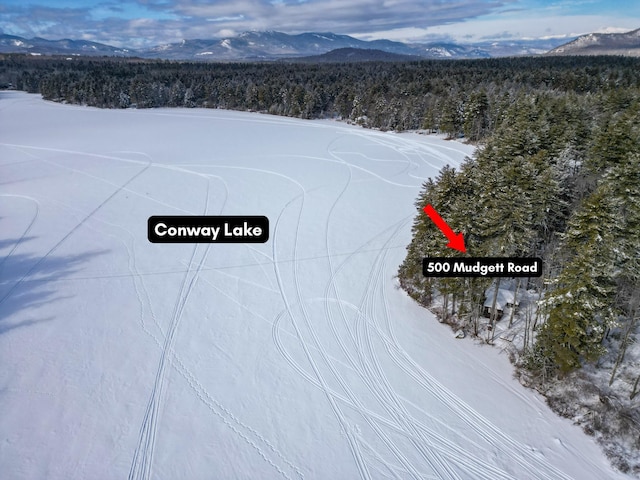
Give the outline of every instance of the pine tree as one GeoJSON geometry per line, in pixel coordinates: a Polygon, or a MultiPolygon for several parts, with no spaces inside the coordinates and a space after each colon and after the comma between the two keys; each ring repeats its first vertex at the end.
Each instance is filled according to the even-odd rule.
{"type": "Polygon", "coordinates": [[[616,251],[616,242],[620,229],[611,190],[605,186],[593,193],[570,220],[563,246],[569,260],[555,281],[556,287],[542,303],[548,310],[548,320],[541,330],[537,340],[538,353],[549,360],[564,373],[581,367],[583,361],[595,361],[604,353],[602,342],[606,330],[616,318],[614,303],[616,251]]]}
{"type": "Polygon", "coordinates": [[[608,168],[621,163],[625,160],[629,152],[636,151],[640,138],[638,127],[637,117],[640,109],[640,105],[636,103],[630,106],[625,112],[607,120],[606,125],[600,129],[587,160],[587,166],[590,172],[597,174],[605,172],[608,168]]]}
{"type": "Polygon", "coordinates": [[[464,117],[463,126],[464,136],[474,143],[484,137],[489,127],[489,119],[488,115],[489,105],[486,93],[483,89],[482,91],[472,93],[464,106],[463,119],[464,117]]]}
{"type": "Polygon", "coordinates": [[[618,255],[616,269],[616,304],[620,309],[622,314],[619,318],[623,335],[621,339],[615,365],[611,375],[609,385],[613,383],[618,367],[624,360],[627,348],[634,340],[634,333],[636,326],[640,320],[640,154],[629,154],[625,161],[615,166],[604,176],[603,183],[611,190],[621,225],[621,232],[618,242],[618,255]]]}
{"type": "MultiPolygon", "coordinates": [[[[445,304],[450,295],[459,294],[462,282],[458,279],[440,279],[426,278],[422,273],[422,258],[427,257],[445,257],[456,255],[454,251],[446,247],[447,242],[441,232],[424,212],[423,208],[428,204],[432,204],[443,218],[453,218],[454,214],[459,203],[456,199],[456,195],[459,190],[459,175],[454,168],[447,165],[440,172],[436,180],[429,179],[423,184],[423,188],[415,204],[418,211],[412,230],[413,238],[407,249],[407,256],[399,270],[399,276],[401,283],[414,298],[421,297],[425,304],[430,304],[434,288],[444,295],[445,304]]],[[[454,219],[448,223],[455,229],[459,227],[454,219]]]]}

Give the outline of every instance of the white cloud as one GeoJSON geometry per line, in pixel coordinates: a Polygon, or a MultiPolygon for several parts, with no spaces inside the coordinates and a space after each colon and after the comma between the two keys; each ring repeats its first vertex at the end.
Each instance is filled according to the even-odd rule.
{"type": "MultiPolygon", "coordinates": [[[[50,7],[52,1],[46,6],[0,6],[0,28],[7,32],[28,37],[37,34],[46,38],[78,37],[89,33],[94,40],[118,46],[147,46],[193,38],[223,37],[249,30],[276,30],[291,33],[331,31],[340,34],[347,34],[368,40],[382,38],[401,41],[424,41],[447,40],[466,42],[496,38],[537,38],[571,36],[592,32],[633,30],[640,22],[632,15],[619,15],[609,8],[606,15],[571,15],[563,7],[562,14],[551,6],[542,8],[539,3],[527,9],[520,0],[309,0],[226,0],[205,3],[200,0],[137,0],[140,13],[154,11],[154,15],[131,16],[134,10],[127,10],[128,3],[121,3],[122,17],[117,17],[118,9],[113,7],[108,18],[96,18],[90,8],[76,9],[50,7]]],[[[556,6],[566,7],[567,3],[557,2],[556,6]]]]}
{"type": "MultiPolygon", "coordinates": [[[[588,33],[617,33],[629,31],[638,28],[638,19],[596,15],[544,16],[537,16],[529,14],[518,17],[479,19],[472,22],[457,22],[446,25],[431,26],[424,29],[410,29],[406,32],[414,40],[424,40],[438,38],[447,38],[461,42],[470,42],[482,40],[501,39],[536,39],[573,37],[588,33]]],[[[379,32],[375,35],[382,35],[389,34],[388,38],[395,32],[379,32]]],[[[401,37],[404,32],[400,31],[394,36],[401,37]]]]}

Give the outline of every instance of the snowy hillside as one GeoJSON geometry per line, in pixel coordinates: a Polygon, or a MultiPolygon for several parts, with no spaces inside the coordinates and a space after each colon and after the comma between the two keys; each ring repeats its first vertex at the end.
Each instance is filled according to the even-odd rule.
{"type": "Polygon", "coordinates": [[[548,54],[553,55],[615,55],[640,56],[640,28],[626,33],[592,33],[581,36],[565,44],[559,46],[549,51],[548,54]]]}
{"type": "Polygon", "coordinates": [[[542,398],[512,379],[512,366],[500,351],[459,339],[397,288],[393,277],[410,241],[415,199],[423,181],[448,163],[455,166],[473,151],[471,147],[429,136],[383,133],[328,121],[306,121],[248,113],[198,109],[102,110],[43,102],[39,96],[0,91],[0,411],[0,470],[2,478],[259,479],[620,479],[628,477],[613,471],[593,440],[549,410],[542,398]],[[153,215],[266,215],[270,221],[270,240],[263,244],[151,244],[147,239],[147,219],[153,215]]]}

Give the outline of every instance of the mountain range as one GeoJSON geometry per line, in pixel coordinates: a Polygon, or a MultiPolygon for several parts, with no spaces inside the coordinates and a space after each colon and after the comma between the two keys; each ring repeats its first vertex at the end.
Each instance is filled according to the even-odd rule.
{"type": "Polygon", "coordinates": [[[116,56],[131,56],[137,53],[132,50],[124,48],[119,48],[100,43],[83,40],[74,40],[68,39],[52,40],[36,37],[29,39],[13,35],[3,34],[0,37],[0,53],[27,53],[45,55],[67,55],[116,56]]]}
{"type": "Polygon", "coordinates": [[[570,42],[555,48],[548,53],[551,55],[599,55],[606,54],[611,55],[640,56],[640,28],[636,30],[624,33],[614,34],[593,33],[581,36],[570,42]]]}
{"type": "MultiPolygon", "coordinates": [[[[216,60],[268,60],[324,54],[330,51],[343,48],[374,49],[396,54],[426,56],[431,53],[426,47],[422,55],[418,49],[411,45],[387,40],[364,41],[345,35],[338,35],[331,33],[307,33],[292,35],[274,31],[258,32],[251,31],[243,33],[235,37],[206,40],[185,40],[181,42],[157,46],[145,51],[139,52],[142,56],[149,58],[216,60]]],[[[468,56],[473,56],[474,52],[466,52],[468,56]]]]}
{"type": "Polygon", "coordinates": [[[231,37],[211,39],[194,39],[160,45],[145,49],[120,48],[100,43],[81,40],[48,40],[38,37],[30,39],[4,34],[0,35],[0,53],[28,53],[36,55],[67,55],[120,56],[177,60],[226,61],[244,60],[248,61],[293,58],[322,55],[337,49],[365,49],[418,58],[483,58],[518,55],[531,55],[543,53],[559,45],[562,41],[557,39],[545,40],[489,42],[467,45],[443,42],[425,43],[406,43],[387,40],[363,41],[347,35],[311,32],[294,35],[273,31],[258,32],[250,31],[231,37]]]}
{"type": "Polygon", "coordinates": [[[248,31],[232,37],[209,39],[194,39],[160,45],[145,49],[120,48],[100,43],[73,39],[51,40],[40,38],[27,39],[17,36],[4,34],[0,35],[0,53],[27,53],[35,55],[80,55],[137,57],[153,59],[219,61],[262,61],[308,57],[322,61],[349,61],[373,59],[396,60],[431,58],[447,59],[480,58],[542,54],[548,52],[552,54],[603,54],[610,53],[627,55],[640,53],[640,29],[624,34],[588,34],[561,45],[567,39],[523,40],[512,40],[485,42],[464,45],[443,42],[429,43],[408,43],[386,40],[363,41],[347,35],[311,32],[293,35],[274,31],[248,31]],[[326,54],[336,50],[340,51],[332,55],[326,54]],[[368,50],[367,54],[357,50],[368,50]]]}

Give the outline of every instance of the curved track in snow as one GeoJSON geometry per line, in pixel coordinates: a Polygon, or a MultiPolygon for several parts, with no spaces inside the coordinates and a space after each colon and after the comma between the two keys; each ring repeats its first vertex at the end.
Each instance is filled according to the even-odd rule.
{"type": "Polygon", "coordinates": [[[394,286],[394,277],[411,234],[415,200],[423,182],[446,164],[458,167],[471,147],[423,135],[382,133],[328,121],[313,122],[237,112],[180,109],[109,111],[50,104],[24,94],[0,92],[4,115],[0,119],[0,294],[0,406],[7,415],[0,417],[0,470],[10,478],[239,478],[286,479],[345,478],[376,479],[623,479],[610,468],[594,443],[568,422],[554,416],[537,396],[512,380],[507,360],[496,351],[459,340],[394,286]],[[265,244],[161,245],[146,241],[146,219],[152,215],[266,215],[270,220],[270,240],[265,244]]]}

